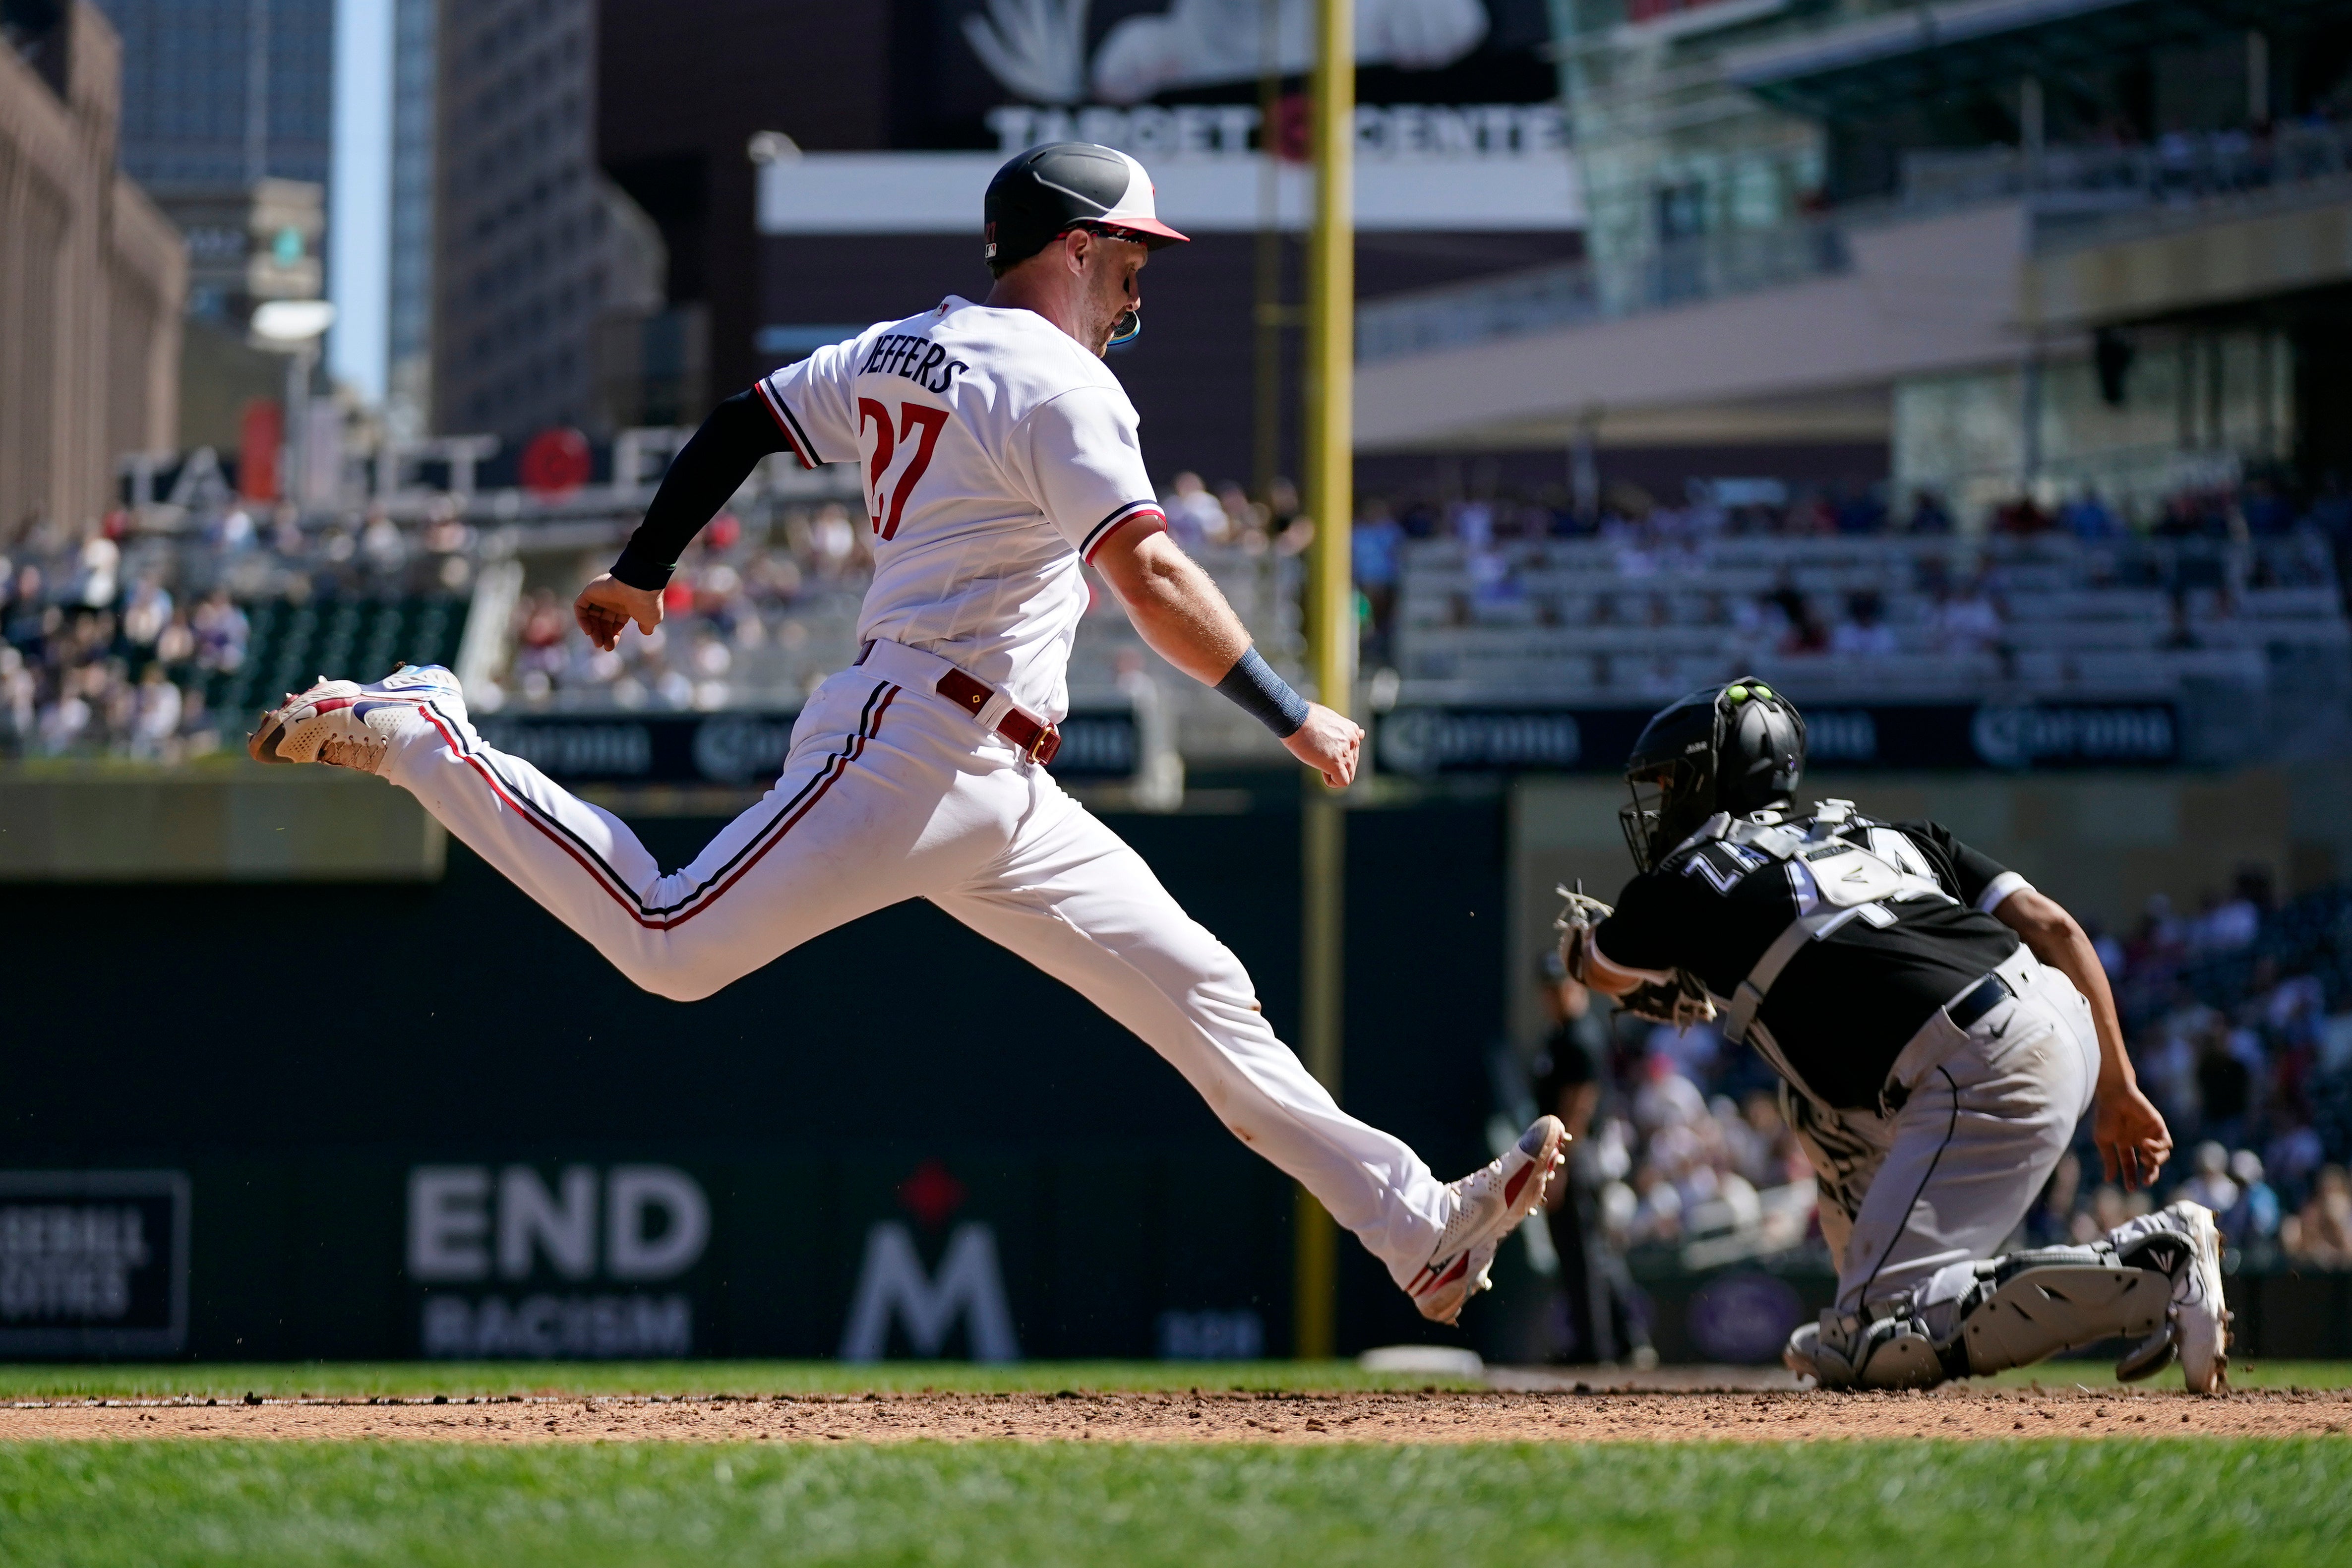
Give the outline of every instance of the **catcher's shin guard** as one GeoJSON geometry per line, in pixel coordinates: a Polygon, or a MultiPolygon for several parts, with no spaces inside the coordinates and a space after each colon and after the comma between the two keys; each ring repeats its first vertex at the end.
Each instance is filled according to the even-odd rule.
{"type": "Polygon", "coordinates": [[[1801,1373],[1811,1373],[1822,1388],[1904,1389],[1930,1387],[1967,1370],[1952,1364],[1952,1347],[1937,1344],[1924,1322],[1906,1310],[1875,1319],[1861,1314],[1838,1314],[1833,1309],[1822,1311],[1818,1324],[1801,1325],[1791,1336],[1783,1352],[1784,1363],[1801,1373]]]}
{"type": "Polygon", "coordinates": [[[1981,1374],[2030,1365],[2065,1351],[2120,1337],[2143,1342],[2125,1360],[2140,1376],[2161,1368],[2163,1351],[2155,1341],[2166,1327],[2172,1292],[2171,1280],[2162,1272],[2123,1264],[2104,1249],[2069,1247],[2018,1253],[1986,1267],[1991,1276],[1979,1283],[1975,1300],[1965,1309],[1960,1327],[1969,1373],[1981,1374]]]}

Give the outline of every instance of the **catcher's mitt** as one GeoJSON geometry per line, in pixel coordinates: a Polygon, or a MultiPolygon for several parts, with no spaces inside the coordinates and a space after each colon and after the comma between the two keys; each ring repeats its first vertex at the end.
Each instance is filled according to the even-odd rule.
{"type": "MultiPolygon", "coordinates": [[[[1670,982],[1646,982],[1616,999],[1620,1007],[1635,1016],[1673,1026],[1680,1031],[1716,1019],[1717,1010],[1704,984],[1686,970],[1676,968],[1670,982]]],[[[1568,974],[1580,984],[1587,984],[1585,970],[1594,928],[1613,913],[1613,907],[1582,893],[1579,889],[1555,888],[1567,903],[1554,923],[1560,935],[1560,954],[1568,974]]]]}
{"type": "Polygon", "coordinates": [[[1560,932],[1559,952],[1568,974],[1580,984],[1585,983],[1585,964],[1592,929],[1613,913],[1613,907],[1582,893],[1580,881],[1575,890],[1557,886],[1554,891],[1567,901],[1565,907],[1553,924],[1560,932]]]}

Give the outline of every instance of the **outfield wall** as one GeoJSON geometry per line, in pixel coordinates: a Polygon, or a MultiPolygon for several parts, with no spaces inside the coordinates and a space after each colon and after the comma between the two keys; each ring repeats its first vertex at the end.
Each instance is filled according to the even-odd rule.
{"type": "MultiPolygon", "coordinates": [[[[1175,1073],[1080,998],[919,903],[898,906],[811,943],[709,1000],[685,1007],[640,993],[459,845],[438,882],[64,884],[24,889],[0,905],[11,1045],[0,1113],[0,1210],[75,1215],[58,1249],[24,1227],[0,1238],[17,1299],[120,1304],[117,1315],[14,1313],[0,1289],[0,1353],[158,1353],[150,1342],[9,1342],[9,1331],[71,1321],[170,1329],[169,1236],[187,1215],[185,1352],[220,1358],[587,1352],[830,1355],[844,1348],[862,1286],[886,1297],[884,1351],[908,1354],[923,1301],[993,1272],[1016,1347],[1026,1356],[1289,1350],[1290,1189],[1229,1135],[1175,1073]],[[24,1172],[131,1173],[43,1192],[24,1172]],[[697,1246],[665,1253],[666,1237],[700,1230],[697,1246]]],[[[1348,1103],[1452,1173],[1484,1160],[1487,1048],[1499,1037],[1504,887],[1500,801],[1352,813],[1348,1103]]],[[[1228,815],[1112,818],[1184,903],[1250,965],[1276,1026],[1295,1029],[1299,857],[1295,792],[1257,790],[1228,815]]],[[[1419,1338],[1424,1325],[1367,1257],[1344,1249],[1342,1347],[1419,1338]]],[[[684,860],[718,824],[677,818],[642,825],[665,861],[684,860]]],[[[972,1350],[968,1293],[938,1349],[972,1350]]]]}

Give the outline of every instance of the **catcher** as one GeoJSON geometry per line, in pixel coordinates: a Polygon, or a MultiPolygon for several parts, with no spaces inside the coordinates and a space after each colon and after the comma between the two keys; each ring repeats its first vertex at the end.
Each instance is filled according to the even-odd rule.
{"type": "Polygon", "coordinates": [[[1805,722],[1789,700],[1752,678],[1684,697],[1649,721],[1624,770],[1633,800],[1620,815],[1637,872],[1614,908],[1565,890],[1561,952],[1570,974],[1640,1016],[1682,1026],[1716,1020],[1729,1044],[1750,1043],[1780,1074],[1783,1110],[1819,1178],[1821,1226],[1840,1268],[1836,1304],[1790,1335],[1783,1359],[1824,1387],[1912,1387],[2019,1366],[2105,1340],[2132,1341],[2117,1377],[2146,1378],[2179,1358],[2191,1392],[2223,1389],[2228,1330],[2213,1215],[2188,1201],[2131,1221],[2094,1244],[1989,1256],[2017,1228],[2087,1111],[2107,1175],[2135,1188],[2151,1183],[2171,1149],[2163,1117],[2137,1089],[2109,990],[2092,945],[2067,910],[1934,822],[1877,823],[1839,799],[1791,810],[1805,756],[1805,722]]]}

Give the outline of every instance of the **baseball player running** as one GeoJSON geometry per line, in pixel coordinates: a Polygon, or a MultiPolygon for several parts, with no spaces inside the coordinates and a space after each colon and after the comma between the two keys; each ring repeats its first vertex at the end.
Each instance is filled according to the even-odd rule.
{"type": "Polygon", "coordinates": [[[1790,1335],[1784,1359],[1825,1387],[1910,1387],[2029,1364],[2062,1351],[2119,1338],[2134,1342],[2116,1372],[2126,1381],[2154,1374],[2178,1355],[2191,1391],[2216,1394],[2225,1385],[2227,1324],[2214,1216],[2188,1201],[2130,1221],[2095,1244],[1990,1256],[2019,1225],[2087,1111],[2107,1174],[2135,1188],[2151,1183],[2171,1147],[2162,1117],[2137,1089],[2107,984],[2091,944],[2065,910],[1934,822],[1876,823],[1835,799],[1797,815],[1790,804],[1805,760],[1805,724],[1791,702],[1748,679],[1685,697],[1650,720],[1625,769],[1633,801],[1621,815],[1637,871],[1613,909],[1574,893],[1563,919],[1563,955],[1571,975],[1645,1016],[1682,1025],[1718,1019],[1729,1043],[1750,1042],[1780,1073],[1783,1109],[1820,1180],[1822,1227],[1840,1267],[1836,1304],[1790,1335]]]}
{"type": "Polygon", "coordinates": [[[1371,1251],[1427,1318],[1453,1323],[1506,1236],[1538,1205],[1567,1138],[1557,1118],[1540,1117],[1511,1152],[1458,1182],[1440,1184],[1408,1145],[1346,1114],[1269,1028],[1240,962],[1177,905],[1136,853],[1059,788],[1048,771],[1066,708],[1066,663],[1088,594],[1081,562],[1097,569],[1156,651],[1262,720],[1300,761],[1339,786],[1356,773],[1363,732],[1342,715],[1299,697],[1267,664],[1209,577],[1170,540],[1139,452],[1137,415],[1100,355],[1139,328],[1139,275],[1152,251],[1185,238],[1156,217],[1152,184],[1136,160],[1101,145],[1057,142],[1009,161],[985,194],[985,257],[996,283],[983,304],[957,298],[816,353],[722,404],[678,454],[620,558],[577,596],[577,624],[599,649],[663,619],[661,592],[690,539],[767,454],[789,450],[804,465],[857,462],[864,482],[876,568],[857,626],[864,651],[818,689],[799,716],[780,780],[685,868],[665,874],[625,825],[479,740],[448,670],[416,667],[369,684],[326,679],[263,716],[248,747],[258,761],[357,767],[391,780],[643,988],[681,1002],[705,997],[816,935],[895,902],[919,897],[1073,987],[1167,1058],[1235,1134],[1306,1187],[1371,1251]]]}

